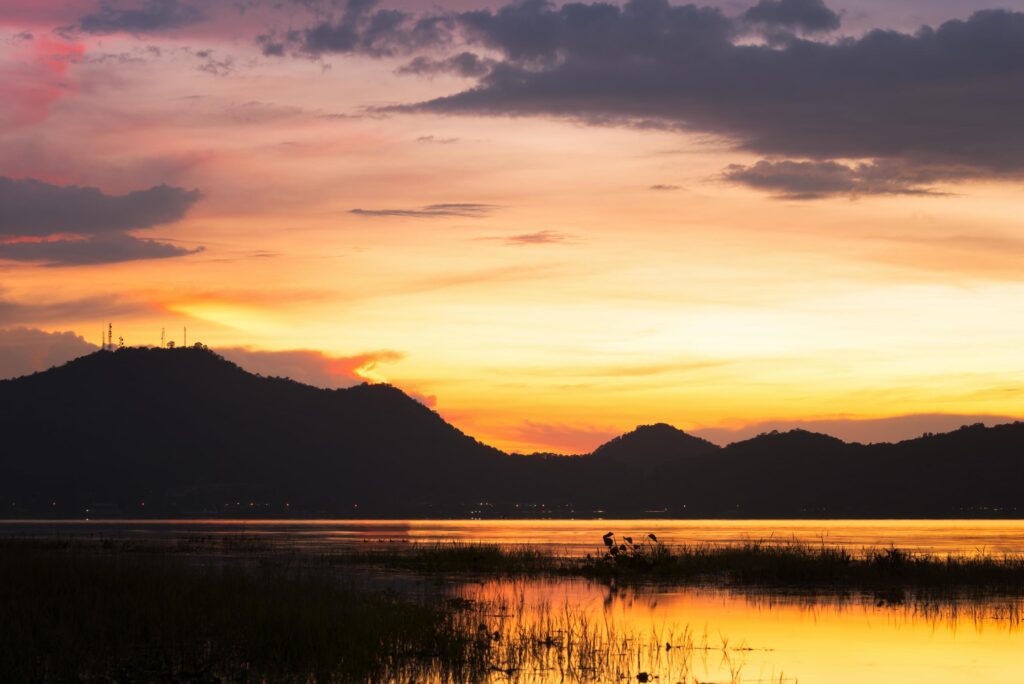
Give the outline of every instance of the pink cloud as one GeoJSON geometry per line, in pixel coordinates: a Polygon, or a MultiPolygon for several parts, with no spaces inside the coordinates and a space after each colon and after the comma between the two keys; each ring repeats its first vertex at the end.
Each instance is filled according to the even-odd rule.
{"type": "Polygon", "coordinates": [[[400,353],[388,350],[371,352],[350,356],[332,356],[313,350],[262,351],[241,347],[215,349],[224,357],[251,372],[266,376],[287,377],[302,383],[324,388],[343,388],[369,381],[374,382],[386,380],[376,372],[380,363],[399,361],[402,357],[400,353]]]}
{"type": "Polygon", "coordinates": [[[42,122],[48,117],[52,105],[74,89],[66,78],[70,66],[84,56],[84,47],[81,43],[59,40],[46,36],[23,39],[11,53],[11,58],[0,63],[0,99],[6,103],[0,111],[0,133],[42,122]]]}
{"type": "Polygon", "coordinates": [[[72,332],[49,333],[35,328],[20,328],[0,329],[0,379],[4,379],[26,375],[65,363],[80,356],[96,351],[98,347],[72,332]]]}
{"type": "MultiPolygon", "coordinates": [[[[380,364],[397,361],[404,357],[399,352],[384,350],[348,356],[334,356],[311,350],[261,351],[241,347],[214,349],[219,354],[250,372],[266,376],[288,377],[299,382],[323,388],[345,388],[368,381],[384,381],[377,371],[380,364]]],[[[72,332],[49,333],[35,328],[15,327],[0,330],[0,379],[42,371],[95,351],[99,348],[72,332]]],[[[436,404],[436,397],[413,393],[414,397],[428,405],[436,404]]]]}

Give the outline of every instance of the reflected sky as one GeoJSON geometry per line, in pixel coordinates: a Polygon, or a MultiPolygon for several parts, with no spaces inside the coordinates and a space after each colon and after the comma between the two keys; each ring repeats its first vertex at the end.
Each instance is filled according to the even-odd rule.
{"type": "MultiPolygon", "coordinates": [[[[961,604],[879,604],[873,596],[839,598],[787,596],[767,593],[745,595],[721,590],[692,588],[612,588],[583,580],[493,581],[463,586],[460,591],[465,598],[503,602],[518,607],[508,617],[512,622],[538,620],[551,615],[584,615],[601,631],[629,635],[640,656],[637,668],[658,675],[662,681],[741,682],[828,682],[833,684],[874,682],[878,684],[917,682],[1020,682],[1021,674],[1020,654],[1024,648],[1024,632],[1020,629],[1019,602],[998,598],[961,604]],[[673,643],[672,652],[644,647],[673,643]]],[[[523,681],[552,681],[550,672],[523,673],[523,681]]]]}
{"type": "MultiPolygon", "coordinates": [[[[424,596],[430,602],[447,593],[483,606],[502,634],[495,644],[537,644],[512,677],[495,671],[492,682],[577,681],[579,673],[565,672],[569,658],[555,646],[542,647],[545,638],[564,639],[568,629],[586,629],[590,639],[608,653],[587,681],[636,681],[637,672],[647,672],[661,682],[803,682],[896,684],[962,682],[1015,683],[1021,681],[1024,635],[1021,598],[995,595],[930,597],[841,592],[810,594],[791,591],[659,586],[631,587],[579,579],[497,579],[467,575],[436,577],[367,567],[354,569],[348,580],[424,596]]],[[[671,520],[341,521],[122,520],[118,521],[0,521],[0,535],[126,539],[169,544],[187,553],[189,539],[252,539],[272,549],[326,552],[364,544],[394,545],[447,541],[543,544],[556,551],[583,553],[595,550],[604,531],[620,535],[653,532],[667,544],[726,543],[752,539],[798,540],[859,548],[891,545],[938,553],[1024,553],[1024,521],[675,521],[671,520]]]]}
{"type": "Polygon", "coordinates": [[[846,547],[852,549],[895,546],[907,550],[940,554],[1024,554],[1024,520],[682,520],[652,519],[644,520],[112,520],[81,521],[0,521],[0,533],[51,536],[136,536],[148,538],[183,538],[192,535],[255,535],[288,546],[332,548],[339,545],[368,542],[464,542],[537,545],[560,553],[583,554],[601,547],[601,536],[610,530],[618,535],[645,535],[653,532],[666,544],[718,544],[765,540],[792,541],[846,547]]]}

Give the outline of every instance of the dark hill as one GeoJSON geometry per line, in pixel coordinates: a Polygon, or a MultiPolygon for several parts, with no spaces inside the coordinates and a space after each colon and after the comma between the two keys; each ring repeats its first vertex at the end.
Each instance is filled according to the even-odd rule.
{"type": "Polygon", "coordinates": [[[363,385],[341,390],[320,390],[285,379],[254,376],[206,349],[124,350],[96,353],[40,374],[0,382],[0,502],[6,515],[69,516],[210,514],[235,515],[429,516],[505,515],[628,516],[658,514],[682,517],[923,517],[1018,516],[1024,512],[1024,424],[971,427],[894,444],[860,445],[805,431],[769,433],[722,448],[663,424],[640,427],[581,457],[510,456],[470,438],[400,391],[387,385],[363,385]]]}
{"type": "Polygon", "coordinates": [[[204,349],[151,350],[126,349],[94,353],[54,370],[0,383],[0,434],[4,434],[0,491],[35,507],[40,494],[76,509],[89,502],[111,503],[124,510],[148,499],[149,510],[173,505],[184,510],[221,510],[251,503],[293,504],[308,510],[358,513],[357,505],[372,511],[396,502],[408,504],[471,497],[473,487],[487,481],[486,469],[507,456],[466,436],[424,406],[389,385],[363,385],[341,390],[322,390],[284,379],[258,377],[204,349]]]}
{"type": "Polygon", "coordinates": [[[721,448],[703,439],[692,436],[672,426],[662,423],[657,424],[640,426],[630,432],[615,438],[595,449],[591,455],[592,459],[627,464],[644,468],[658,467],[676,462],[682,459],[712,455],[721,448]]]}

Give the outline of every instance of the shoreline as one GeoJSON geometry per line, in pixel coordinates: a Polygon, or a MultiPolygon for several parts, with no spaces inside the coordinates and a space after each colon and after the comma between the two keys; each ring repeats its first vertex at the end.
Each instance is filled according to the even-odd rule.
{"type": "Polygon", "coordinates": [[[910,551],[893,546],[866,546],[856,550],[826,543],[814,544],[793,541],[761,540],[716,544],[664,544],[653,534],[643,537],[605,536],[586,554],[565,554],[537,544],[495,544],[471,542],[426,542],[366,539],[331,548],[306,548],[258,535],[193,534],[179,539],[152,539],[125,537],[0,536],[0,551],[11,553],[59,552],[117,556],[213,557],[256,560],[267,563],[301,561],[316,566],[409,572],[425,577],[469,576],[487,578],[577,578],[614,583],[656,583],[668,585],[775,590],[923,592],[933,595],[965,593],[1024,595],[1024,554],[939,554],[910,551]]]}

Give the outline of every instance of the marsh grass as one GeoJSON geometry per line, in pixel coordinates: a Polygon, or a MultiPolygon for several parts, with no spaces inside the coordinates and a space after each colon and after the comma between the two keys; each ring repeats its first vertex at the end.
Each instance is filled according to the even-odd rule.
{"type": "Polygon", "coordinates": [[[55,682],[92,681],[214,682],[407,680],[437,672],[468,681],[487,668],[486,654],[478,646],[472,616],[440,605],[430,607],[387,592],[357,591],[328,573],[289,564],[225,565],[196,565],[179,556],[87,550],[75,545],[35,547],[24,543],[2,545],[0,564],[0,680],[14,682],[55,682]]]}
{"type": "Polygon", "coordinates": [[[503,577],[516,576],[571,576],[627,582],[658,582],[733,587],[738,586],[819,590],[869,590],[898,597],[900,591],[916,589],[940,592],[998,592],[1024,596],[1024,555],[964,554],[940,555],[907,551],[895,547],[852,549],[833,545],[773,540],[757,540],[724,544],[667,545],[652,535],[636,539],[626,536],[619,538],[609,532],[593,552],[582,556],[559,553],[549,548],[525,544],[509,545],[469,542],[379,542],[304,549],[286,541],[239,536],[197,536],[170,542],[108,538],[0,538],[0,551],[24,549],[94,549],[131,555],[172,554],[198,558],[243,558],[253,561],[291,562],[297,565],[361,566],[411,571],[425,576],[474,575],[503,577]]]}
{"type": "Polygon", "coordinates": [[[624,582],[647,581],[686,584],[806,589],[843,589],[891,592],[894,601],[903,590],[965,592],[976,591],[1024,594],[1024,555],[936,555],[906,551],[896,548],[870,548],[854,551],[835,546],[773,541],[752,541],[736,544],[667,546],[651,536],[638,540],[605,536],[604,547],[582,557],[565,556],[525,546],[506,547],[498,545],[453,543],[407,544],[396,550],[378,547],[367,551],[343,551],[329,557],[332,562],[373,564],[428,573],[460,572],[486,574],[536,576],[546,575],[586,577],[624,582]]]}
{"type": "Polygon", "coordinates": [[[1021,622],[1020,597],[1024,595],[1024,558],[1016,556],[935,556],[892,549],[847,550],[837,547],[768,541],[729,545],[667,546],[652,536],[638,540],[607,535],[593,553],[582,557],[562,555],[534,547],[454,543],[366,544],[313,552],[257,539],[198,537],[184,543],[115,539],[0,539],[0,682],[356,682],[360,681],[447,682],[644,681],[643,677],[691,684],[715,657],[720,680],[741,682],[745,646],[667,626],[642,635],[574,606],[525,606],[522,597],[482,594],[470,599],[448,590],[487,577],[507,585],[512,578],[597,581],[613,596],[623,587],[642,592],[645,585],[697,585],[769,601],[788,595],[800,600],[850,601],[863,606],[865,597],[912,619],[996,621],[1013,627],[1021,622]],[[431,580],[401,594],[353,582],[381,570],[431,580]]]}
{"type": "Polygon", "coordinates": [[[867,589],[877,591],[915,589],[934,591],[980,590],[1024,593],[1024,557],[1015,555],[937,555],[910,552],[896,548],[868,548],[855,552],[842,547],[794,542],[754,541],[725,545],[701,545],[669,547],[654,540],[647,540],[641,545],[619,545],[619,553],[587,556],[579,566],[583,574],[612,577],[648,577],[683,582],[692,581],[748,586],[867,589]]]}
{"type": "MultiPolygon", "coordinates": [[[[254,562],[228,562],[136,544],[0,540],[0,682],[357,682],[361,681],[450,682],[646,681],[655,677],[694,684],[694,654],[721,651],[723,659],[738,652],[725,641],[711,646],[706,633],[701,644],[688,629],[662,628],[650,633],[637,633],[570,605],[525,608],[523,594],[489,600],[458,599],[440,590],[428,595],[400,594],[351,585],[334,563],[298,563],[291,557],[259,555],[254,562]]],[[[462,563],[477,556],[462,554],[462,563]]],[[[434,555],[429,567],[439,567],[434,555]]]]}
{"type": "Polygon", "coordinates": [[[493,636],[493,669],[515,680],[564,682],[661,681],[695,684],[700,681],[697,674],[710,672],[729,673],[726,682],[741,682],[743,647],[731,647],[727,638],[709,636],[706,630],[698,636],[687,626],[664,625],[652,628],[650,632],[638,633],[607,619],[597,619],[592,615],[567,603],[559,608],[546,604],[525,611],[522,606],[510,611],[493,636]]]}

